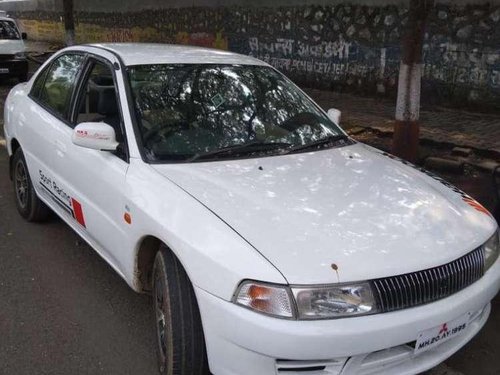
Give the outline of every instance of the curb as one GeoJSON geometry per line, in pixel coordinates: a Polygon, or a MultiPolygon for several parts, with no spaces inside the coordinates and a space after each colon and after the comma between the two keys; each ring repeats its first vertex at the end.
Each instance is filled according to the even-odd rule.
{"type": "Polygon", "coordinates": [[[459,174],[463,174],[464,170],[464,162],[460,160],[447,159],[439,157],[430,156],[426,158],[424,162],[425,168],[433,170],[437,170],[445,172],[449,172],[459,174]]]}
{"type": "MultiPolygon", "coordinates": [[[[495,150],[478,148],[474,146],[466,144],[459,144],[451,142],[440,141],[430,138],[421,135],[420,140],[420,144],[425,144],[444,147],[448,147],[451,149],[469,149],[471,150],[481,157],[490,158],[500,162],[500,151],[495,150]]],[[[366,130],[370,130],[379,135],[385,137],[391,137],[394,133],[393,129],[389,129],[386,127],[363,126],[362,128],[366,130]]],[[[352,132],[353,135],[362,133],[360,131],[352,132]]],[[[351,128],[358,130],[361,126],[355,126],[351,128]]],[[[346,132],[350,133],[350,128],[346,132]]]]}

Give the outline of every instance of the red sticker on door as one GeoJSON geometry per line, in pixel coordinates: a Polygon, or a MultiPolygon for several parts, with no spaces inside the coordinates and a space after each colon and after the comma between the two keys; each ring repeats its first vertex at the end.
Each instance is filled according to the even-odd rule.
{"type": "Polygon", "coordinates": [[[75,199],[71,197],[71,200],[73,216],[78,223],[84,227],[86,227],[82,207],[80,203],[75,199]]]}

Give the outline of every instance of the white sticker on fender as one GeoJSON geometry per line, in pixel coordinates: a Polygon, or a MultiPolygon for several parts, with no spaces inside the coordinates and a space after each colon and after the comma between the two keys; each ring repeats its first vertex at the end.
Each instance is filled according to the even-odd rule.
{"type": "Polygon", "coordinates": [[[466,330],[471,314],[468,313],[454,320],[442,324],[436,327],[423,331],[418,335],[414,353],[417,354],[427,351],[461,334],[466,330]]]}

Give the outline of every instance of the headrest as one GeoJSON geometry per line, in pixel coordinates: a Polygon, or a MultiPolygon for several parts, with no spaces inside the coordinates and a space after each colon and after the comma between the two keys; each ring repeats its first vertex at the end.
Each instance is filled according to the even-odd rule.
{"type": "Polygon", "coordinates": [[[118,114],[118,106],[116,97],[115,88],[113,87],[108,87],[104,88],[99,88],[98,106],[97,111],[99,114],[107,116],[114,115],[118,114]]]}

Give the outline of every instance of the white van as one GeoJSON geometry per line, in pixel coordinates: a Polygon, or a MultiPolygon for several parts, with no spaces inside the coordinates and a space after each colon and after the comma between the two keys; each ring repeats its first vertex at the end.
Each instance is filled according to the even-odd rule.
{"type": "Polygon", "coordinates": [[[16,77],[22,82],[27,81],[28,75],[28,62],[25,53],[25,45],[23,40],[27,37],[26,33],[21,33],[16,23],[13,19],[6,16],[5,12],[0,11],[0,77],[8,76],[12,77],[16,77]]]}

